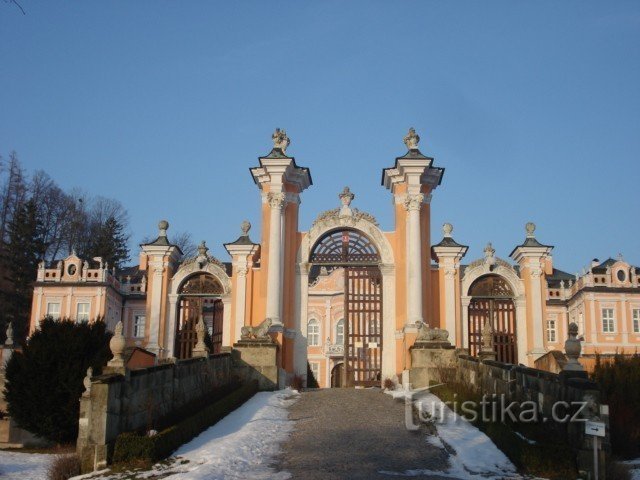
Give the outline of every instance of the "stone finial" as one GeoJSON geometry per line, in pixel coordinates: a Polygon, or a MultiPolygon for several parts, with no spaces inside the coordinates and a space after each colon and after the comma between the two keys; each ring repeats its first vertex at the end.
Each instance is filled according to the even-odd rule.
{"type": "Polygon", "coordinates": [[[622,253],[618,253],[617,258],[618,261],[623,262],[624,260],[623,254],[622,253]]]}
{"type": "Polygon", "coordinates": [[[531,222],[527,222],[525,226],[526,234],[527,238],[535,238],[535,233],[536,227],[535,223],[531,222]]]}
{"type": "Polygon", "coordinates": [[[200,313],[198,321],[195,328],[197,337],[197,342],[193,349],[192,354],[193,357],[205,357],[209,355],[209,350],[205,343],[206,329],[204,318],[202,313],[200,313]]]}
{"type": "Polygon", "coordinates": [[[565,343],[565,353],[567,358],[567,362],[563,369],[566,371],[583,371],[584,369],[578,361],[581,351],[581,345],[580,340],[577,339],[578,331],[578,325],[574,322],[570,322],[568,329],[568,337],[565,343]]]}
{"type": "Polygon", "coordinates": [[[242,236],[247,236],[252,226],[250,222],[248,220],[244,220],[241,225],[241,228],[242,236]]]}
{"type": "Polygon", "coordinates": [[[12,347],[14,343],[13,334],[13,329],[12,322],[9,322],[9,323],[6,330],[6,339],[4,343],[5,347],[12,347]]]}
{"type": "Polygon", "coordinates": [[[563,279],[562,281],[561,279],[560,284],[561,289],[565,289],[565,283],[563,279]]]}
{"type": "Polygon", "coordinates": [[[453,225],[450,223],[444,223],[442,227],[443,235],[443,236],[447,238],[451,238],[453,229],[453,225]]]}
{"type": "Polygon", "coordinates": [[[111,339],[109,344],[113,357],[108,363],[107,366],[114,370],[124,370],[124,358],[123,353],[125,348],[126,342],[123,332],[123,324],[120,320],[116,325],[113,336],[111,339]]]}
{"type": "Polygon", "coordinates": [[[281,150],[283,154],[286,152],[286,148],[290,145],[290,140],[286,133],[284,129],[277,128],[272,135],[273,145],[274,143],[274,149],[281,150]]]}
{"type": "Polygon", "coordinates": [[[200,256],[201,255],[206,255],[209,249],[208,248],[206,245],[206,241],[204,240],[202,240],[197,249],[200,256]]]}
{"type": "Polygon", "coordinates": [[[159,237],[166,237],[167,235],[167,231],[169,228],[169,222],[165,220],[162,220],[158,222],[159,237]]]}
{"type": "Polygon", "coordinates": [[[86,375],[83,380],[84,389],[85,389],[82,395],[82,396],[87,397],[90,395],[91,387],[91,380],[93,376],[93,368],[89,366],[86,372],[86,375]]]}
{"type": "Polygon", "coordinates": [[[409,150],[417,150],[418,148],[418,144],[420,140],[420,138],[413,127],[411,127],[408,132],[408,133],[404,138],[403,140],[405,144],[409,150]]]}

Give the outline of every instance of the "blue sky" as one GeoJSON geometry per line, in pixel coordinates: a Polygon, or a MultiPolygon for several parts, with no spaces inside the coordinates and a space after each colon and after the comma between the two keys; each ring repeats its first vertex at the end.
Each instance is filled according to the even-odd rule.
{"type": "Polygon", "coordinates": [[[132,244],[155,232],[158,219],[167,218],[173,230],[189,230],[197,241],[205,238],[216,256],[228,260],[221,243],[235,240],[244,217],[253,222],[252,238],[259,239],[259,195],[247,169],[270,150],[272,129],[285,127],[293,143],[287,152],[312,171],[314,185],[302,195],[301,228],[306,230],[320,211],[338,206],[337,193],[347,184],[356,194],[354,205],[375,215],[385,230],[394,229],[390,194],[380,184],[381,171],[406,151],[401,139],[411,125],[422,135],[421,150],[446,169],[442,185],[435,191],[432,206],[433,241],[439,241],[442,222],[453,222],[455,239],[471,246],[465,263],[480,255],[488,240],[503,258],[524,238],[524,223],[536,221],[540,241],[554,245],[555,266],[573,273],[595,257],[602,259],[622,252],[627,260],[640,265],[640,189],[640,2],[562,1],[350,1],[294,2],[276,1],[202,2],[148,1],[58,2],[21,0],[26,16],[9,3],[0,2],[0,153],[5,156],[15,148],[27,170],[44,169],[60,184],[119,199],[131,214],[132,244]]]}

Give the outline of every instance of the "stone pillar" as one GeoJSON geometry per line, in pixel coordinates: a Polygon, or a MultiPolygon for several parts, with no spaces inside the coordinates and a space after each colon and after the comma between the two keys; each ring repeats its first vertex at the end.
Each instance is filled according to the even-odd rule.
{"type": "Polygon", "coordinates": [[[460,280],[459,270],[460,268],[460,262],[468,250],[467,246],[458,244],[452,237],[453,226],[446,222],[443,226],[443,231],[444,237],[442,241],[432,247],[432,251],[439,264],[439,272],[440,288],[444,290],[444,305],[440,305],[440,327],[446,329],[449,333],[451,341],[454,345],[459,347],[463,346],[464,327],[458,323],[463,317],[458,311],[458,287],[460,280]]]}
{"type": "Polygon", "coordinates": [[[421,241],[420,218],[420,210],[425,196],[420,193],[415,194],[407,194],[404,204],[407,214],[407,253],[406,258],[407,262],[408,280],[407,323],[412,324],[420,324],[423,322],[422,303],[422,262],[421,241]]]}
{"type": "Polygon", "coordinates": [[[285,193],[282,192],[278,193],[268,193],[268,200],[270,207],[270,219],[268,256],[269,262],[267,274],[267,283],[266,318],[271,319],[273,327],[282,327],[282,321],[280,317],[282,292],[281,288],[282,280],[282,223],[282,211],[285,199],[285,193]]]}
{"type": "Polygon", "coordinates": [[[553,247],[541,244],[535,237],[534,233],[536,228],[535,224],[528,222],[525,227],[527,233],[525,241],[511,252],[510,257],[519,264],[521,277],[524,281],[526,300],[530,307],[528,311],[530,315],[526,323],[532,325],[532,338],[527,346],[527,362],[531,367],[535,360],[545,353],[543,338],[544,332],[544,313],[546,302],[546,293],[542,287],[545,277],[545,262],[550,256],[553,247]]]}

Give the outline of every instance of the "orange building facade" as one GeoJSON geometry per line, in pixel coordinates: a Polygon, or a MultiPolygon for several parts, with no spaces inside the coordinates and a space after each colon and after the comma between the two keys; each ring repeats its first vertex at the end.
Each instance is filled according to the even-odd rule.
{"type": "Polygon", "coordinates": [[[410,350],[423,324],[448,330],[451,344],[476,354],[484,325],[490,324],[498,360],[532,366],[547,351],[562,350],[569,322],[578,324],[585,354],[635,351],[640,344],[640,270],[621,259],[592,262],[592,266],[576,276],[554,268],[551,247],[536,240],[534,224],[527,223],[525,240],[510,253],[508,261],[499,257],[489,243],[482,258],[463,263],[468,247],[453,240],[451,224],[443,225],[443,237],[432,245],[430,201],[441,181],[445,170],[418,150],[418,136],[412,128],[404,139],[408,152],[382,171],[382,184],[392,197],[395,221],[394,231],[382,231],[374,216],[351,206],[355,196],[347,187],[340,195],[337,208],[320,213],[308,231],[299,231],[299,210],[304,191],[312,185],[311,172],[286,154],[290,139],[279,129],[273,134],[274,148],[250,171],[261,198],[261,237],[257,243],[250,240],[248,222],[243,223],[239,239],[224,245],[231,259],[224,263],[210,255],[203,241],[196,255],[186,259],[167,233],[168,223],[161,221],[157,240],[141,246],[139,265],[116,272],[98,260],[80,259],[74,254],[50,266],[40,265],[34,291],[31,320],[32,332],[45,315],[82,321],[103,317],[111,330],[122,321],[128,345],[154,353],[158,359],[189,357],[196,340],[195,323],[202,317],[209,331],[213,353],[230,348],[242,338],[241,328],[270,321],[269,334],[278,347],[279,382],[283,387],[296,376],[306,377],[310,370],[321,387],[344,385],[378,385],[387,378],[397,380],[411,367],[410,350]]]}

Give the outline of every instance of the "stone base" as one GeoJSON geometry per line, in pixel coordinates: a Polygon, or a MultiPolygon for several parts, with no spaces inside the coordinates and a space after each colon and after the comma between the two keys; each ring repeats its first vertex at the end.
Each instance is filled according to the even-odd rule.
{"type": "Polygon", "coordinates": [[[277,355],[278,345],[269,340],[242,340],[233,346],[234,373],[237,374],[242,382],[248,382],[253,380],[257,380],[259,385],[259,390],[266,391],[276,390],[279,385],[279,374],[277,364],[277,355]]]}
{"type": "Polygon", "coordinates": [[[456,349],[447,342],[430,342],[417,344],[410,348],[411,360],[411,368],[409,372],[409,381],[412,389],[428,387],[430,384],[439,383],[446,383],[453,380],[455,376],[456,360],[456,349]]]}

